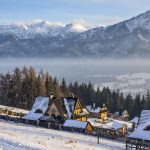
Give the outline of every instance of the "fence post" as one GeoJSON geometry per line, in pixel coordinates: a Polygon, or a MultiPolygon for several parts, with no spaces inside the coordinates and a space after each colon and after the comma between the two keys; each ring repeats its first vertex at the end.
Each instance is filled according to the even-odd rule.
{"type": "Polygon", "coordinates": [[[97,144],[99,144],[99,137],[100,137],[98,132],[97,137],[97,144]]]}
{"type": "Polygon", "coordinates": [[[60,123],[59,126],[59,130],[61,130],[62,125],[60,123]]]}
{"type": "Polygon", "coordinates": [[[50,129],[50,127],[51,123],[49,121],[48,125],[48,129],[50,129]]]}
{"type": "Polygon", "coordinates": [[[8,122],[9,118],[8,113],[6,116],[6,119],[8,122]]]}
{"type": "Polygon", "coordinates": [[[39,126],[39,122],[41,121],[37,120],[36,125],[37,126],[39,126]]]}
{"type": "Polygon", "coordinates": [[[72,125],[71,130],[71,132],[74,132],[74,127],[72,125]]]}
{"type": "Polygon", "coordinates": [[[16,116],[15,120],[16,124],[18,122],[18,118],[16,116]]]}
{"type": "Polygon", "coordinates": [[[127,139],[126,141],[126,150],[127,150],[128,146],[127,147],[128,143],[127,145],[127,139]]]}

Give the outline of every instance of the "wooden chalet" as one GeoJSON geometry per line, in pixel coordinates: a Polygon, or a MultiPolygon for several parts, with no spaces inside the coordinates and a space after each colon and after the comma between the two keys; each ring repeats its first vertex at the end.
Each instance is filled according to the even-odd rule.
{"type": "Polygon", "coordinates": [[[89,111],[89,117],[98,118],[96,119],[101,119],[103,122],[107,120],[108,118],[108,110],[105,104],[103,104],[103,106],[101,108],[99,107],[96,108],[94,104],[92,108],[92,106],[87,106],[87,110],[89,111]]]}
{"type": "Polygon", "coordinates": [[[93,130],[93,128],[91,124],[89,124],[91,123],[86,121],[86,122],[76,120],[72,120],[68,119],[70,120],[66,120],[63,125],[63,129],[68,131],[77,132],[83,133],[92,134],[93,130]]]}
{"type": "Polygon", "coordinates": [[[128,121],[129,120],[129,115],[127,110],[124,110],[123,112],[122,110],[118,111],[113,114],[112,117],[113,119],[118,119],[118,120],[128,121]],[[121,111],[122,111],[122,112],[121,111]],[[120,115],[121,114],[121,115],[120,115]]]}
{"type": "Polygon", "coordinates": [[[127,110],[124,110],[122,113],[121,118],[122,120],[127,121],[129,120],[129,114],[127,110]]]}
{"type": "Polygon", "coordinates": [[[63,122],[67,119],[71,119],[75,120],[86,121],[87,119],[86,117],[87,113],[81,104],[79,99],[70,96],[66,97],[54,97],[50,96],[48,97],[37,97],[33,106],[31,110],[24,118],[28,120],[38,120],[58,122],[63,122]]]}
{"type": "Polygon", "coordinates": [[[134,132],[129,135],[126,141],[126,149],[129,150],[150,150],[150,110],[142,110],[139,120],[139,123],[137,127],[134,132]]]}
{"type": "Polygon", "coordinates": [[[85,113],[83,107],[81,104],[79,99],[78,98],[70,97],[65,97],[55,98],[55,97],[50,101],[49,106],[46,112],[46,115],[51,117],[55,119],[59,119],[63,120],[70,119],[82,121],[87,121],[86,115],[86,111],[85,113]]]}

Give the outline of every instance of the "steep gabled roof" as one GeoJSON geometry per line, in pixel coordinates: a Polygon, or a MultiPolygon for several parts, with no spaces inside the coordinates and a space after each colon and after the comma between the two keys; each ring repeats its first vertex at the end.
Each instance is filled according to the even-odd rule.
{"type": "Polygon", "coordinates": [[[78,98],[63,97],[59,97],[57,98],[52,98],[54,99],[50,102],[50,106],[54,103],[59,111],[61,115],[62,116],[68,118],[70,118],[71,120],[73,113],[74,109],[76,105],[78,98]]]}
{"type": "Polygon", "coordinates": [[[100,113],[101,108],[100,107],[96,107],[94,108],[90,105],[86,106],[86,107],[89,112],[96,113],[100,113]]]}
{"type": "Polygon", "coordinates": [[[58,110],[61,116],[64,117],[71,119],[73,115],[74,110],[78,100],[78,98],[66,97],[55,97],[51,100],[50,101],[49,97],[44,97],[38,96],[40,97],[36,97],[36,99],[30,112],[25,116],[23,117],[26,119],[32,120],[36,120],[40,119],[43,115],[45,115],[48,110],[48,106],[49,107],[54,103],[58,110]]]}
{"type": "Polygon", "coordinates": [[[139,125],[144,124],[150,119],[150,110],[142,110],[141,113],[139,120],[139,124],[138,122],[139,125]]]}
{"type": "Polygon", "coordinates": [[[147,130],[147,126],[149,129],[150,125],[150,110],[142,110],[141,113],[139,120],[138,126],[133,133],[129,135],[129,138],[133,138],[138,139],[146,140],[150,141],[150,130],[147,130]]]}
{"type": "MultiPolygon", "coordinates": [[[[150,130],[146,130],[146,128],[150,126],[150,119],[148,120],[146,122],[139,125],[138,126],[135,130],[134,132],[129,135],[129,138],[139,139],[143,140],[147,140],[150,141],[150,130]]],[[[150,116],[148,117],[150,118],[150,116]]]]}
{"type": "Polygon", "coordinates": [[[45,97],[39,96],[40,97],[36,97],[36,99],[33,105],[31,110],[28,114],[24,116],[25,119],[32,120],[38,120],[39,119],[44,115],[48,108],[49,104],[49,97],[45,97]],[[40,112],[42,113],[37,113],[39,112],[42,111],[40,112]],[[39,110],[41,111],[37,111],[38,110],[39,110]]]}

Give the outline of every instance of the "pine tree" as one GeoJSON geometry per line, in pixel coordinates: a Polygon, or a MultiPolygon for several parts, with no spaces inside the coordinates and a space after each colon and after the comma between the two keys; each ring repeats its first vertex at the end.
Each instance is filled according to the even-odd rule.
{"type": "Polygon", "coordinates": [[[135,116],[137,116],[135,115],[140,116],[141,108],[142,110],[140,98],[140,94],[136,94],[136,96],[134,102],[133,115],[135,116]]]}
{"type": "Polygon", "coordinates": [[[46,76],[45,83],[46,93],[47,97],[50,93],[50,92],[54,92],[54,86],[53,79],[49,74],[47,71],[46,76]]]}
{"type": "Polygon", "coordinates": [[[100,106],[102,105],[101,98],[101,92],[99,87],[98,85],[95,95],[95,100],[97,105],[100,106]]]}
{"type": "Polygon", "coordinates": [[[131,118],[133,118],[134,117],[133,112],[134,104],[131,94],[129,93],[126,97],[125,104],[124,102],[124,107],[128,112],[129,113],[131,118]]]}
{"type": "Polygon", "coordinates": [[[12,81],[11,81],[13,85],[12,86],[11,91],[12,89],[13,96],[11,97],[14,103],[14,106],[19,107],[21,107],[21,98],[20,100],[21,94],[21,89],[22,83],[21,72],[19,68],[16,68],[14,71],[13,75],[12,76],[12,81]]]}
{"type": "Polygon", "coordinates": [[[55,77],[53,82],[54,84],[54,95],[60,97],[58,96],[63,96],[63,93],[61,92],[59,84],[56,77],[55,77]]]}
{"type": "Polygon", "coordinates": [[[44,96],[45,96],[46,92],[45,85],[44,78],[41,77],[41,75],[38,75],[36,86],[37,90],[37,95],[44,96]]]}
{"type": "Polygon", "coordinates": [[[34,100],[36,96],[38,96],[36,84],[36,74],[34,68],[30,67],[29,69],[28,82],[27,80],[28,84],[26,85],[28,85],[27,89],[28,97],[28,107],[31,108],[33,103],[34,103],[34,100]]]}
{"type": "Polygon", "coordinates": [[[69,94],[69,93],[67,89],[67,87],[65,79],[63,78],[62,82],[60,86],[61,90],[65,97],[66,96],[69,94]]]}
{"type": "Polygon", "coordinates": [[[29,90],[28,84],[29,80],[29,73],[27,68],[25,66],[22,71],[22,80],[21,93],[21,97],[20,97],[22,104],[21,108],[30,109],[28,108],[29,96],[28,97],[29,90]]]}
{"type": "Polygon", "coordinates": [[[150,109],[150,91],[148,89],[146,96],[146,109],[150,109]]]}
{"type": "Polygon", "coordinates": [[[112,93],[112,103],[111,112],[114,113],[117,111],[118,111],[118,107],[117,104],[118,106],[117,101],[117,94],[114,90],[112,93]]]}

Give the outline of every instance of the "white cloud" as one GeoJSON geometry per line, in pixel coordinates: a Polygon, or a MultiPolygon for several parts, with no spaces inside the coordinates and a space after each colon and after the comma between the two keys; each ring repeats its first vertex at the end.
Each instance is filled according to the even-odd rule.
{"type": "Polygon", "coordinates": [[[72,23],[76,24],[87,25],[88,24],[86,20],[81,18],[79,19],[73,19],[72,23]]]}
{"type": "MultiPolygon", "coordinates": [[[[103,26],[112,25],[119,22],[123,21],[127,19],[128,19],[130,18],[126,18],[115,16],[109,16],[93,15],[87,15],[89,16],[84,15],[80,15],[78,18],[80,17],[82,19],[75,19],[71,22],[76,23],[77,23],[87,26],[95,27],[96,26],[103,26]]],[[[73,14],[72,15],[73,17],[73,14]]]]}
{"type": "Polygon", "coordinates": [[[104,17],[106,18],[99,19],[98,22],[104,26],[111,25],[121,22],[125,20],[125,18],[117,17],[104,17]]]}

